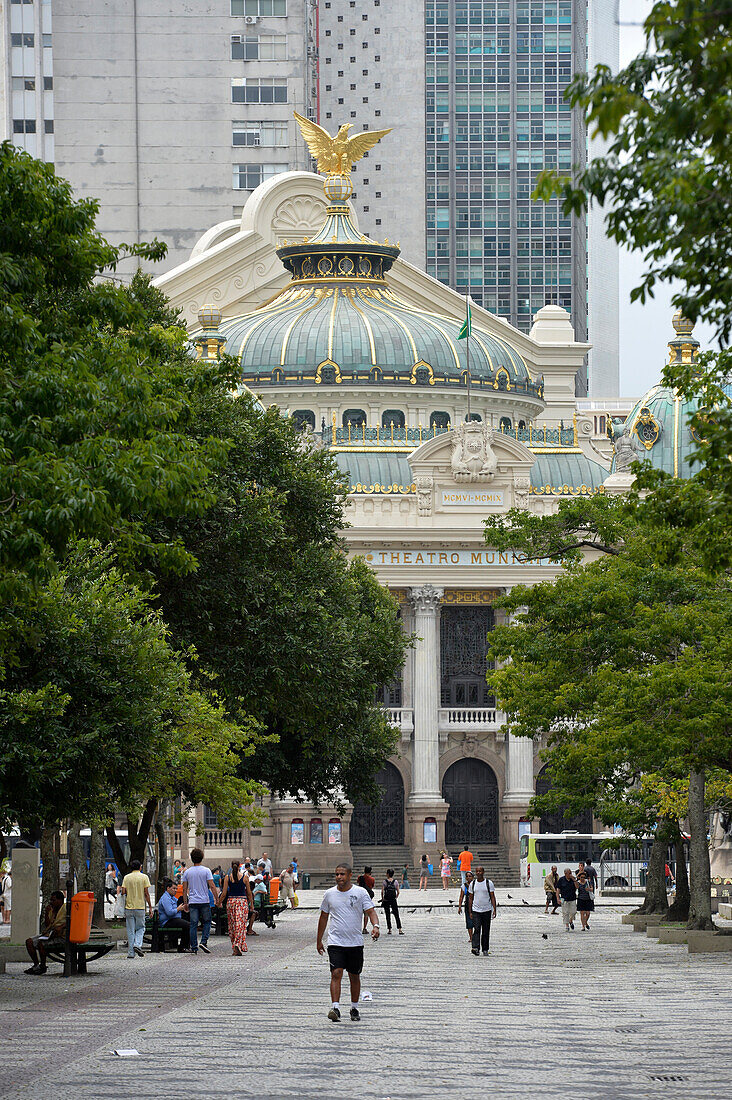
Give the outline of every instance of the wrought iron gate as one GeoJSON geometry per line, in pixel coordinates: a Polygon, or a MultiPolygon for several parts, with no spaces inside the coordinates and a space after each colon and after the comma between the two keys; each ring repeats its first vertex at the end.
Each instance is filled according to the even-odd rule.
{"type": "Polygon", "coordinates": [[[381,845],[385,846],[402,845],[404,841],[404,788],[400,773],[394,765],[388,763],[376,774],[376,781],[383,791],[382,801],[374,807],[360,801],[355,804],[350,826],[350,838],[351,846],[367,845],[381,845]]]}
{"type": "Polygon", "coordinates": [[[441,674],[441,706],[446,707],[481,707],[494,705],[494,698],[490,694],[486,683],[487,659],[487,635],[494,627],[494,616],[492,608],[484,606],[442,607],[440,616],[441,674]]]}
{"type": "MultiPolygon", "coordinates": [[[[539,833],[559,833],[569,830],[576,831],[580,833],[592,833],[593,825],[593,814],[588,810],[572,817],[565,817],[561,810],[540,817],[539,828],[539,833]]],[[[552,785],[551,777],[547,772],[545,767],[538,775],[536,781],[536,795],[542,795],[548,793],[552,785]]]]}
{"type": "Polygon", "coordinates": [[[449,767],[443,779],[442,793],[449,806],[446,824],[446,845],[451,846],[497,844],[499,839],[498,787],[495,773],[487,764],[477,759],[462,759],[449,767]]]}

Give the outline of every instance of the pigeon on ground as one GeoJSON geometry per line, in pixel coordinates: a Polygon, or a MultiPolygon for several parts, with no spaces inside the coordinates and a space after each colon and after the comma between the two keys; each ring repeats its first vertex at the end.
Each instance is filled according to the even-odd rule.
{"type": "Polygon", "coordinates": [[[542,936],[542,938],[546,940],[548,939],[548,935],[545,933],[543,933],[542,936]]]}
{"type": "Polygon", "coordinates": [[[448,899],[449,903],[449,905],[454,905],[454,901],[452,899],[448,899]]]}
{"type": "Polygon", "coordinates": [[[427,913],[431,913],[432,911],[432,907],[430,907],[427,909],[427,913]]]}
{"type": "Polygon", "coordinates": [[[529,905],[530,904],[523,899],[521,899],[523,905],[528,907],[529,905]]]}
{"type": "Polygon", "coordinates": [[[407,911],[411,914],[417,913],[416,912],[416,908],[414,908],[407,911]]]}
{"type": "Polygon", "coordinates": [[[512,899],[512,895],[508,894],[507,893],[507,898],[512,899]]]}

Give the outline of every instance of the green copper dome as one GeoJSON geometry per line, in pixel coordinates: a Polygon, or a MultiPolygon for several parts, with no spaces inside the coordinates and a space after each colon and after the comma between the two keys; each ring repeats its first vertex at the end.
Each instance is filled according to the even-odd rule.
{"type": "MultiPolygon", "coordinates": [[[[624,427],[628,427],[631,441],[638,459],[649,462],[655,467],[677,477],[688,478],[699,469],[691,464],[690,457],[697,447],[690,421],[700,406],[698,400],[683,398],[668,386],[659,385],[650,389],[636,404],[627,417],[624,427]]],[[[671,362],[681,364],[694,363],[700,344],[693,336],[690,322],[677,313],[672,322],[677,335],[669,344],[671,362]]]]}
{"type": "Polygon", "coordinates": [[[404,302],[388,285],[386,274],[400,252],[395,245],[376,243],[355,230],[347,200],[330,197],[324,225],[313,239],[291,244],[286,243],[276,251],[293,279],[274,300],[246,316],[220,325],[226,352],[240,359],[242,379],[249,384],[379,385],[466,385],[469,353],[471,384],[478,388],[500,390],[542,397],[543,383],[532,380],[522,357],[508,342],[473,328],[468,352],[465,340],[457,339],[461,325],[451,318],[404,302]]]}

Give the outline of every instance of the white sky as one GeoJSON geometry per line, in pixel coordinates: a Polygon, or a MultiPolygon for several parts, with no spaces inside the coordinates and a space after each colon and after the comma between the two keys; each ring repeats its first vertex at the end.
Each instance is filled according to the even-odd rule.
{"type": "MultiPolygon", "coordinates": [[[[645,268],[640,254],[622,251],[620,257],[620,390],[621,396],[639,397],[660,380],[660,374],[667,357],[666,343],[674,335],[670,319],[675,311],[671,303],[673,289],[669,283],[657,288],[654,299],[643,305],[630,302],[630,292],[639,282],[645,268]]],[[[627,26],[623,23],[641,23],[652,6],[652,0],[619,0],[620,20],[620,62],[622,67],[643,49],[645,41],[642,26],[627,26]]],[[[700,323],[695,330],[695,335],[701,342],[703,348],[713,346],[713,329],[700,323]]]]}

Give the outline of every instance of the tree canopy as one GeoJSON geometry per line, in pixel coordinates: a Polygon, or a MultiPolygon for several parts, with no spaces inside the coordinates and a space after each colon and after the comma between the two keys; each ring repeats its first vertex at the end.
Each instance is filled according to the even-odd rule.
{"type": "Polygon", "coordinates": [[[109,551],[77,544],[63,566],[44,586],[38,586],[27,610],[29,617],[24,642],[6,672],[0,690],[0,829],[19,821],[26,828],[64,819],[108,821],[115,807],[134,813],[151,798],[186,796],[194,800],[205,799],[230,823],[240,825],[249,820],[248,808],[261,788],[237,776],[239,761],[256,743],[257,727],[252,721],[235,725],[214,698],[195,689],[189,665],[192,655],[176,652],[168,642],[166,626],[145,595],[124,579],[109,551]]]}
{"type": "Polygon", "coordinates": [[[616,75],[603,65],[574,77],[564,97],[583,111],[588,128],[608,141],[607,153],[575,167],[571,178],[548,170],[539,176],[535,195],[544,199],[559,194],[565,214],[582,212],[593,201],[605,208],[607,233],[618,242],[643,253],[648,265],[640,284],[630,297],[645,301],[658,282],[680,281],[673,300],[693,322],[702,317],[715,325],[720,342],[728,342],[732,324],[729,306],[732,297],[732,102],[728,91],[732,82],[732,3],[728,0],[657,0],[645,21],[646,49],[616,75]]]}
{"type": "MultiPolygon", "coordinates": [[[[519,613],[514,623],[497,627],[490,639],[491,656],[501,664],[490,678],[515,734],[544,738],[554,789],[541,806],[555,808],[560,800],[571,813],[588,807],[609,824],[619,821],[635,831],[646,829],[654,815],[667,816],[668,808],[641,782],[645,773],[655,773],[670,784],[711,768],[732,771],[731,682],[732,583],[726,572],[709,570],[701,546],[703,539],[690,528],[663,528],[654,509],[631,496],[561,504],[556,515],[541,518],[512,511],[506,521],[496,517],[486,523],[488,540],[500,549],[510,547],[565,562],[566,570],[550,583],[514,588],[506,601],[507,610],[519,613]],[[584,564],[577,559],[588,545],[603,555],[584,564]]],[[[670,482],[665,488],[668,499],[684,483],[670,482]]],[[[691,827],[706,837],[703,815],[691,827]]]]}

